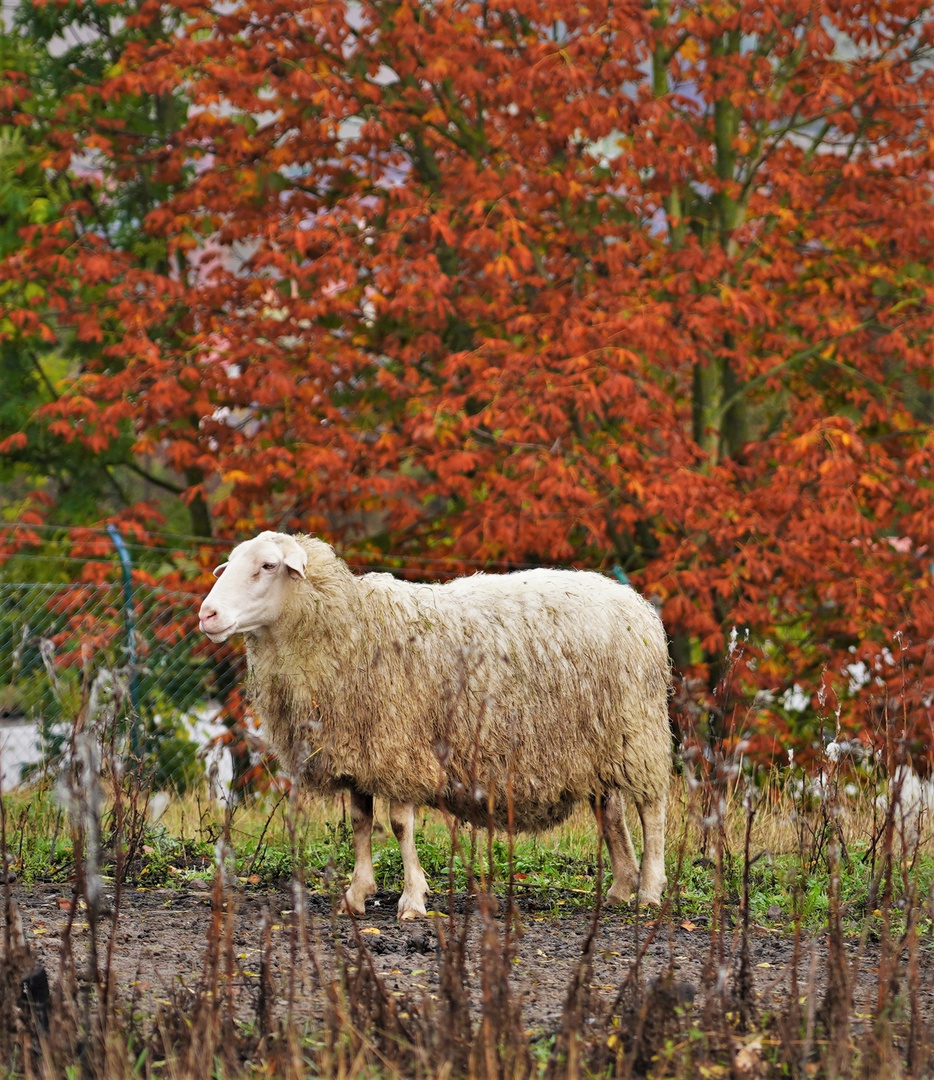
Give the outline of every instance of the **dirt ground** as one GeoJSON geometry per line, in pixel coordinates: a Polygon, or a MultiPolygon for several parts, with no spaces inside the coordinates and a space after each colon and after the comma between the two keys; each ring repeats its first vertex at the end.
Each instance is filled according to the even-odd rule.
{"type": "MultiPolygon", "coordinates": [[[[472,1005],[480,992],[478,965],[483,945],[482,920],[462,895],[454,898],[455,919],[435,918],[400,925],[395,918],[396,896],[382,892],[369,902],[367,915],[354,925],[348,917],[332,918],[329,898],[309,893],[306,902],[308,936],[313,948],[302,948],[295,930],[297,916],[292,890],[262,891],[245,888],[232,895],[232,980],[222,956],[219,982],[231,996],[236,1013],[245,1020],[256,1014],[264,938],[269,931],[269,965],[278,1013],[284,1013],[290,998],[303,1015],[320,1016],[323,998],[315,964],[326,980],[335,970],[335,942],[351,968],[359,962],[362,941],[386,990],[400,998],[432,997],[438,990],[438,936],[468,928],[466,956],[472,1005]]],[[[151,1017],[162,1003],[198,987],[211,964],[207,946],[213,911],[210,889],[123,890],[115,923],[112,912],[102,918],[99,940],[102,963],[106,961],[108,940],[115,928],[112,961],[119,999],[151,1017]]],[[[679,997],[699,1008],[720,979],[738,969],[737,934],[713,935],[708,919],[668,917],[656,923],[628,909],[605,909],[600,918],[589,982],[590,1007],[595,1014],[610,1006],[640,955],[640,976],[647,982],[673,970],[679,997]]],[[[580,909],[557,915],[553,899],[545,912],[534,896],[517,898],[518,917],[507,961],[525,1027],[547,1033],[554,1030],[594,919],[580,909]]],[[[70,890],[64,886],[16,884],[12,890],[34,961],[44,966],[53,985],[60,973],[63,937],[69,917],[70,890]]],[[[790,928],[777,924],[752,926],[750,955],[756,1000],[760,1010],[778,1006],[788,993],[795,938],[790,928]]],[[[826,966],[826,943],[820,934],[801,941],[798,980],[802,995],[819,995],[826,966]]],[[[856,975],[854,1015],[871,1016],[879,984],[879,946],[869,941],[856,975]]],[[[934,1017],[934,948],[928,943],[922,953],[923,1016],[934,1017]]],[[[90,928],[79,910],[72,930],[73,954],[78,964],[86,963],[90,928]]],[[[500,913],[495,919],[497,949],[503,945],[506,921],[500,913]]],[[[859,940],[849,939],[846,946],[851,963],[858,954],[859,940]]],[[[443,915],[448,905],[435,896],[434,901],[443,915]]]]}

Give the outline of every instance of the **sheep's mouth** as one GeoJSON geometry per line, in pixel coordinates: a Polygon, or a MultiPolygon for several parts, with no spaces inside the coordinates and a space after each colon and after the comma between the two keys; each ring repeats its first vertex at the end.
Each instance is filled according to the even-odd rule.
{"type": "Polygon", "coordinates": [[[226,640],[236,630],[235,623],[221,630],[207,628],[203,621],[199,620],[199,629],[213,642],[220,643],[226,640]]]}

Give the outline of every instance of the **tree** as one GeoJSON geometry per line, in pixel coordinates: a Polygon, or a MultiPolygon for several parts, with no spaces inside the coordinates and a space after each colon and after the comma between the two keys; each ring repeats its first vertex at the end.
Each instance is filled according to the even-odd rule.
{"type": "MultiPolygon", "coordinates": [[[[23,423],[43,403],[54,398],[55,361],[48,356],[49,343],[31,339],[35,317],[28,308],[43,296],[41,286],[12,279],[3,283],[0,294],[3,305],[3,336],[0,342],[0,367],[3,377],[3,395],[0,404],[0,439],[11,437],[0,470],[5,492],[4,503],[22,503],[38,476],[50,476],[59,471],[63,455],[50,445],[44,431],[34,423],[23,423]]],[[[42,166],[43,147],[41,133],[22,125],[3,124],[0,133],[0,257],[15,254],[21,243],[21,232],[48,220],[61,196],[58,186],[46,176],[42,166]]],[[[0,69],[7,73],[3,94],[3,105],[7,112],[26,112],[31,96],[26,84],[34,78],[38,63],[36,51],[27,39],[3,30],[0,34],[0,69]]],[[[81,476],[85,449],[78,445],[69,456],[70,472],[81,476]]],[[[84,494],[94,489],[87,483],[80,485],[84,494]]],[[[67,498],[67,484],[61,484],[59,491],[67,498]]]]}
{"type": "MultiPolygon", "coordinates": [[[[162,195],[140,219],[145,238],[166,254],[158,267],[131,258],[99,265],[100,294],[92,310],[71,310],[60,296],[57,318],[111,327],[108,344],[55,414],[106,441],[131,428],[136,453],[156,455],[186,479],[185,498],[206,503],[223,529],[239,533],[267,523],[306,528],[394,553],[439,558],[619,566],[662,604],[687,704],[717,720],[712,698],[729,662],[746,697],[765,692],[776,728],[782,695],[798,683],[813,690],[813,710],[826,720],[863,724],[866,698],[898,700],[915,731],[929,727],[931,604],[931,191],[932,33],[931,5],[910,0],[677,3],[442,3],[255,0],[219,9],[184,0],[179,34],[166,36],[144,6],[132,21],[139,30],[97,91],[120,121],[99,150],[112,177],[132,174],[129,104],[184,86],[188,116],[148,160],[162,195]]],[[[80,261],[46,230],[11,264],[30,280],[47,281],[57,260],[80,261]]],[[[86,220],[88,207],[75,204],[70,221],[86,220]]],[[[86,244],[84,271],[100,256],[86,244]]]]}
{"type": "MultiPolygon", "coordinates": [[[[116,70],[128,43],[146,34],[150,42],[170,36],[179,16],[171,10],[141,27],[134,5],[105,3],[18,4],[13,28],[0,33],[0,63],[5,89],[0,99],[0,155],[9,166],[0,193],[0,253],[5,259],[0,291],[5,317],[0,345],[5,395],[0,407],[0,442],[13,512],[37,483],[55,503],[61,521],[86,522],[117,513],[158,491],[180,495],[188,483],[134,450],[135,435],[125,407],[91,418],[88,382],[110,352],[122,347],[126,327],[111,309],[115,284],[132,294],[134,275],[169,275],[164,246],[140,229],[142,217],[172,191],[172,184],[154,180],[154,167],[166,138],[185,116],[181,95],[172,91],[106,102],[100,86],[116,70]]],[[[191,532],[211,534],[206,507],[196,499],[190,502],[191,532]]],[[[171,339],[171,320],[164,320],[155,342],[171,339]]]]}

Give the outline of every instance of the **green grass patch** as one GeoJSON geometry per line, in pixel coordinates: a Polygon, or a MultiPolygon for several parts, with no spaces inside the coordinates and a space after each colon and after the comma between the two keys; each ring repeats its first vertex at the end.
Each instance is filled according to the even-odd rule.
{"type": "MultiPolygon", "coordinates": [[[[886,897],[893,926],[900,925],[900,902],[912,888],[916,895],[929,895],[934,884],[934,859],[926,843],[905,864],[893,857],[887,865],[879,848],[873,849],[867,815],[851,814],[844,846],[817,845],[797,830],[782,826],[778,812],[760,820],[747,871],[744,865],[740,815],[724,831],[717,859],[710,856],[718,841],[708,834],[700,844],[689,812],[677,818],[678,803],[674,799],[667,858],[670,901],[678,915],[687,919],[705,918],[717,902],[739,917],[747,887],[750,919],[764,925],[777,926],[798,921],[807,928],[825,926],[830,908],[831,872],[838,873],[841,910],[848,932],[855,932],[886,897]]],[[[340,799],[259,800],[232,808],[190,795],[174,799],[158,821],[150,821],[144,804],[118,818],[112,807],[102,817],[102,871],[112,876],[118,867],[117,832],[121,823],[124,882],[130,886],[182,887],[193,878],[212,879],[216,868],[219,841],[223,840],[234,871],[247,888],[266,889],[286,886],[297,872],[312,891],[327,891],[332,881],[348,881],[353,869],[353,840],[347,805],[340,799]]],[[[416,845],[435,897],[467,891],[473,883],[504,896],[511,887],[516,897],[533,899],[542,910],[592,908],[601,872],[605,891],[611,880],[608,861],[599,859],[595,824],[588,810],[579,808],[565,824],[540,835],[492,835],[465,827],[450,827],[439,813],[423,809],[417,816],[416,845]]],[[[4,795],[8,859],[23,884],[66,881],[74,872],[74,836],[67,816],[49,788],[4,795]]],[[[374,830],[373,853],[378,888],[400,893],[403,879],[402,855],[386,822],[374,830]]],[[[631,827],[639,849],[639,834],[634,820],[631,827]]],[[[377,823],[385,810],[377,804],[377,823]]]]}

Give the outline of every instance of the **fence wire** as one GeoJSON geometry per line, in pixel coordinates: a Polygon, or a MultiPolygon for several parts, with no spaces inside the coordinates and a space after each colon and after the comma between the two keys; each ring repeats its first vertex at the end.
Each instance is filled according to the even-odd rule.
{"type": "MultiPolygon", "coordinates": [[[[0,563],[0,781],[3,791],[56,774],[66,759],[76,730],[92,729],[132,768],[139,770],[152,790],[184,790],[211,781],[229,784],[235,772],[244,773],[254,746],[248,739],[237,689],[242,675],[242,661],[234,651],[212,648],[197,628],[197,608],[204,589],[192,583],[189,591],[164,587],[150,574],[140,571],[132,583],[117,580],[56,582],[19,580],[41,562],[32,548],[20,559],[7,538],[6,555],[0,563]]],[[[99,561],[92,576],[120,579],[120,565],[115,559],[99,561]]],[[[88,562],[66,558],[56,563],[87,575],[88,562]]],[[[181,581],[177,566],[167,567],[173,584],[181,581]]],[[[193,580],[201,571],[191,562],[187,576],[193,580]]]]}

